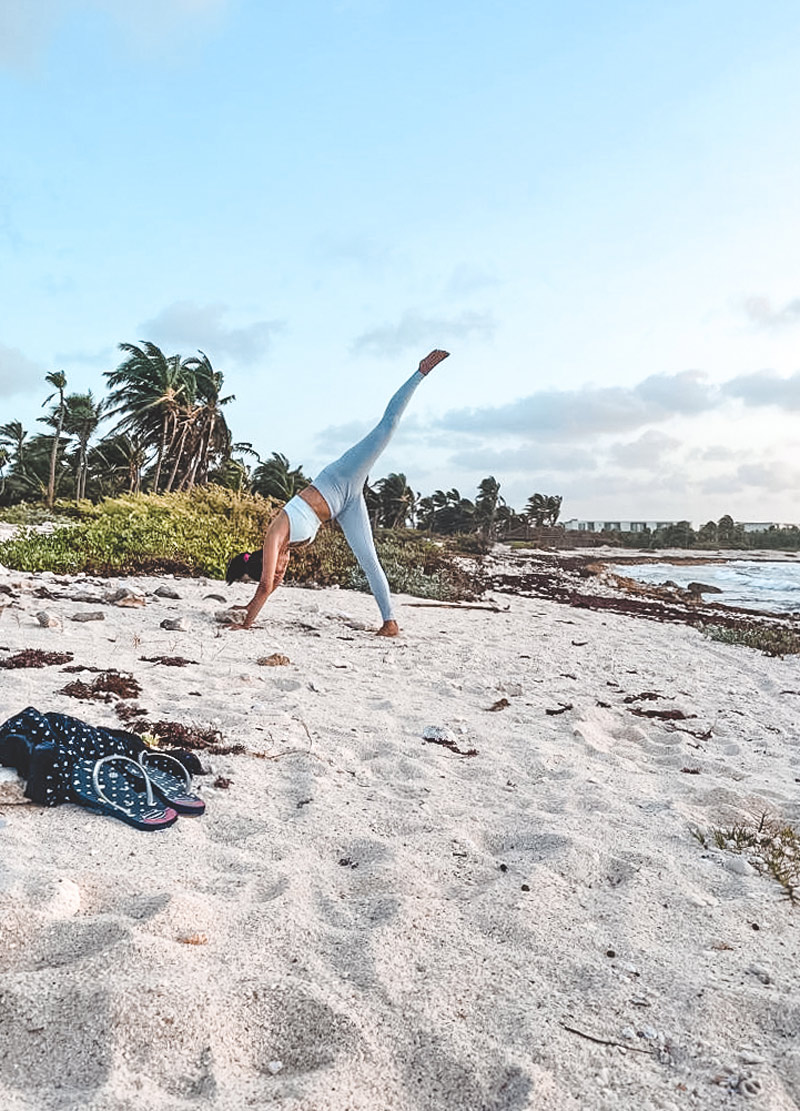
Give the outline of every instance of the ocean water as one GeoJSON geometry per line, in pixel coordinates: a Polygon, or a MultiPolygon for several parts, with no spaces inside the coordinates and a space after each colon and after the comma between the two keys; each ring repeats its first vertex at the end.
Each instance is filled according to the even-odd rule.
{"type": "Polygon", "coordinates": [[[800,558],[795,562],[765,562],[750,560],[740,560],[685,566],[664,563],[642,564],[616,564],[608,569],[646,584],[660,584],[669,579],[684,588],[693,580],[719,587],[724,593],[705,595],[705,600],[770,612],[800,612],[800,558]]]}

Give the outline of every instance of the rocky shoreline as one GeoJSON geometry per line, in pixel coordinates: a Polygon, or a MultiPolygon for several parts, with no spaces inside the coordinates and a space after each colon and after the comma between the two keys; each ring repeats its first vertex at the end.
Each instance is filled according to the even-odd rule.
{"type": "MultiPolygon", "coordinates": [[[[597,551],[577,554],[573,552],[512,550],[499,544],[485,561],[484,570],[488,587],[492,592],[544,598],[580,609],[602,610],[663,622],[677,622],[692,626],[713,625],[729,628],[745,628],[757,624],[765,627],[800,631],[800,616],[789,613],[771,613],[706,599],[705,594],[718,594],[716,589],[700,582],[690,584],[687,590],[673,583],[647,584],[609,570],[608,564],[656,562],[699,567],[726,558],[715,552],[709,560],[669,553],[655,557],[625,556],[615,551],[598,555],[597,551]]],[[[728,559],[741,559],[742,553],[727,554],[728,559]]]]}

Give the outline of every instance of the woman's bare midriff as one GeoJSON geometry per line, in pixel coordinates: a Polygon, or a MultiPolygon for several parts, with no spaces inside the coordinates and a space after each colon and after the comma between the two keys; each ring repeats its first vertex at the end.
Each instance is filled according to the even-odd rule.
{"type": "Polygon", "coordinates": [[[322,523],[325,523],[331,519],[331,511],[326,501],[319,491],[312,484],[299,492],[299,497],[306,501],[314,511],[322,523]]]}

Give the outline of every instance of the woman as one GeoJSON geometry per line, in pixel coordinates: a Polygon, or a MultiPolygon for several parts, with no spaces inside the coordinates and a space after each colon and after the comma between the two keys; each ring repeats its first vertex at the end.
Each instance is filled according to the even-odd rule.
{"type": "Polygon", "coordinates": [[[381,612],[383,623],[376,635],[392,637],[399,632],[393,609],[388,583],[377,556],[363,493],[363,488],[369,471],[389,441],[414,391],[426,375],[449,354],[443,350],[434,350],[420,362],[418,369],[393,397],[377,427],[335,462],[326,467],[309,486],[291,499],[268,527],[261,552],[243,553],[233,558],[227,568],[226,579],[229,584],[239,579],[260,577],[256,592],[248,607],[241,628],[250,629],[266,600],[282,581],[287,567],[291,545],[313,540],[321,523],[337,520],[364,573],[381,612]]]}

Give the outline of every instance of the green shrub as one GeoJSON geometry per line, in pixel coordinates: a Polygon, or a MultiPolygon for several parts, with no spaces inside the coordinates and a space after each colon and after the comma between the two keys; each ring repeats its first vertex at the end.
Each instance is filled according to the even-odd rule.
{"type": "Polygon", "coordinates": [[[712,640],[727,644],[745,646],[758,650],[771,657],[783,657],[787,655],[800,653],[800,635],[789,628],[753,624],[744,626],[732,627],[705,625],[701,627],[701,631],[712,640]]]}
{"type": "Polygon", "coordinates": [[[266,526],[279,507],[272,499],[240,494],[218,487],[209,487],[182,494],[152,495],[129,495],[105,500],[94,506],[82,504],[80,522],[59,528],[48,536],[28,530],[0,545],[0,563],[22,570],[111,575],[165,572],[223,578],[228,559],[237,552],[259,546],[266,526]]]}
{"type": "Polygon", "coordinates": [[[9,506],[0,508],[0,523],[22,526],[33,526],[49,522],[74,519],[80,515],[81,508],[91,504],[87,502],[82,502],[79,507],[74,501],[57,500],[52,509],[48,508],[45,502],[22,502],[9,506]]]}
{"type": "MultiPolygon", "coordinates": [[[[445,547],[419,535],[415,530],[379,530],[376,536],[376,548],[392,590],[421,597],[445,600],[470,598],[481,592],[482,587],[475,570],[464,569],[445,547]]],[[[313,544],[293,550],[286,576],[287,581],[304,582],[313,581],[323,585],[337,584],[352,589],[370,591],[366,579],[340,530],[335,525],[322,528],[313,544]]]]}

